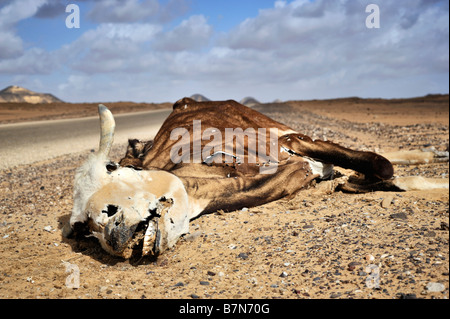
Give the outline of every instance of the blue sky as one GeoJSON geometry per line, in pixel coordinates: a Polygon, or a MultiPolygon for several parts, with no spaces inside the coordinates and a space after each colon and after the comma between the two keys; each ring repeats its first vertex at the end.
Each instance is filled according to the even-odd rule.
{"type": "Polygon", "coordinates": [[[1,0],[0,5],[0,89],[10,85],[19,85],[35,91],[51,93],[68,102],[99,102],[118,101],[173,102],[182,97],[200,93],[212,99],[241,99],[246,96],[252,96],[263,102],[298,99],[321,99],[352,96],[393,98],[418,96],[433,93],[448,93],[449,81],[449,1],[429,0],[289,0],[159,0],[1,0]],[[380,11],[380,28],[366,28],[366,5],[376,3],[380,11]],[[65,22],[68,15],[65,11],[67,4],[77,4],[80,9],[80,28],[67,28],[65,22]]]}

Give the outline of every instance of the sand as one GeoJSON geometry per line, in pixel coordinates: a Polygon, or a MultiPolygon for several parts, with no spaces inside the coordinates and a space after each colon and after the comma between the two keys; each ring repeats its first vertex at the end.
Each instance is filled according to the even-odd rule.
{"type": "MultiPolygon", "coordinates": [[[[74,171],[90,153],[88,151],[0,171],[0,298],[112,298],[237,299],[259,298],[306,299],[353,299],[449,298],[449,190],[402,192],[376,192],[364,194],[327,193],[323,182],[301,192],[293,198],[284,199],[261,206],[228,213],[216,212],[191,221],[190,232],[172,249],[155,259],[148,258],[125,260],[113,257],[104,252],[93,238],[80,241],[62,238],[61,227],[68,221],[72,205],[72,187],[74,171]],[[79,269],[79,288],[73,288],[75,273],[79,269]]],[[[439,150],[449,149],[449,105],[447,95],[405,100],[377,100],[347,99],[323,101],[290,101],[285,103],[262,105],[257,108],[272,117],[312,137],[330,140],[355,149],[382,152],[400,149],[415,149],[426,146],[434,146],[439,150]]],[[[448,177],[449,169],[448,163],[414,166],[396,166],[396,176],[419,175],[433,177],[448,177]]],[[[9,113],[8,122],[73,116],[48,105],[36,111],[9,113]]],[[[112,158],[118,161],[125,151],[125,145],[114,145],[112,158]]],[[[114,112],[130,111],[125,103],[114,112]]],[[[90,111],[83,111],[83,115],[91,115],[90,111]]],[[[24,110],[29,104],[15,109],[24,110]]]]}

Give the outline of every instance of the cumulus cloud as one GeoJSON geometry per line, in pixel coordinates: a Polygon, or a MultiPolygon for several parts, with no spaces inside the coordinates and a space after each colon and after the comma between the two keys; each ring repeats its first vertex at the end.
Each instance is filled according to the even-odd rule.
{"type": "MultiPolygon", "coordinates": [[[[38,0],[34,1],[30,0],[18,1],[10,2],[0,8],[0,59],[11,59],[17,57],[21,57],[24,53],[24,45],[22,40],[16,33],[15,27],[18,22],[34,15],[42,5],[46,4],[46,0],[38,0]]],[[[11,66],[4,61],[0,61],[0,72],[11,70],[11,66]]]]}
{"type": "Polygon", "coordinates": [[[0,30],[0,59],[8,59],[22,54],[23,48],[23,44],[21,38],[17,36],[12,32],[7,31],[1,32],[0,30]]]}
{"type": "Polygon", "coordinates": [[[161,31],[161,26],[150,24],[117,24],[107,23],[101,24],[96,28],[88,31],[75,41],[65,46],[56,53],[65,64],[70,66],[74,70],[89,74],[112,72],[135,72],[146,71],[135,64],[141,62],[141,57],[145,55],[144,51],[147,42],[151,41],[157,33],[161,31]]]}
{"type": "Polygon", "coordinates": [[[42,49],[38,48],[31,48],[16,58],[12,59],[4,59],[0,60],[0,74],[24,74],[28,75],[39,74],[49,74],[59,67],[59,66],[53,55],[42,49]]]}
{"type": "Polygon", "coordinates": [[[67,4],[67,1],[59,0],[54,0],[50,2],[48,2],[44,4],[40,7],[39,8],[34,16],[38,18],[46,19],[51,18],[52,18],[63,15],[65,13],[65,9],[67,4]]]}
{"type": "Polygon", "coordinates": [[[186,20],[182,21],[180,25],[165,33],[160,35],[154,44],[154,48],[165,51],[197,50],[208,44],[213,33],[213,29],[207,22],[206,18],[202,15],[195,15],[186,20]]]}
{"type": "Polygon", "coordinates": [[[99,23],[128,23],[141,22],[156,21],[162,23],[167,22],[185,13],[188,8],[186,0],[170,0],[167,4],[163,5],[157,0],[100,0],[95,2],[95,4],[91,11],[88,13],[88,17],[92,20],[99,23]]]}
{"type": "Polygon", "coordinates": [[[423,1],[413,1],[407,6],[401,6],[398,1],[385,1],[380,5],[381,17],[381,29],[367,29],[365,25],[366,14],[365,7],[371,1],[339,1],[319,0],[312,2],[304,0],[289,2],[277,1],[274,8],[261,10],[257,17],[247,19],[220,39],[219,44],[233,52],[227,54],[228,64],[243,65],[247,67],[233,69],[243,77],[252,77],[255,88],[266,83],[282,83],[295,95],[311,97],[311,93],[322,92],[322,97],[330,97],[339,93],[357,95],[359,89],[371,85],[385,88],[386,95],[405,94],[410,91],[406,86],[408,79],[430,73],[448,73],[448,2],[443,1],[434,3],[423,1]],[[402,91],[394,92],[382,83],[393,79],[404,82],[405,86],[402,91]]]}

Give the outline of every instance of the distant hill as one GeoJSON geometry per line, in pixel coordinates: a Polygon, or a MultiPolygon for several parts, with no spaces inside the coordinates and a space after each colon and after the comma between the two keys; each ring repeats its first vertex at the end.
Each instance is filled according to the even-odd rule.
{"type": "Polygon", "coordinates": [[[209,99],[204,96],[200,94],[193,94],[190,98],[198,102],[210,101],[210,99],[209,99]]]}
{"type": "Polygon", "coordinates": [[[37,104],[40,103],[44,103],[64,102],[51,94],[41,93],[37,93],[21,87],[12,85],[0,91],[0,102],[17,102],[37,104]]]}
{"type": "Polygon", "coordinates": [[[256,105],[261,104],[259,101],[252,97],[245,97],[239,102],[242,104],[246,106],[251,107],[256,105]]]}

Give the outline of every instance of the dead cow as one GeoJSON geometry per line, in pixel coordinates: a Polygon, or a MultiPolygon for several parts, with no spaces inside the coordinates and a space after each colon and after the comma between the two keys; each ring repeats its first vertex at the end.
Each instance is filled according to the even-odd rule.
{"type": "Polygon", "coordinates": [[[113,141],[115,125],[113,114],[104,106],[100,104],[101,134],[99,150],[88,159],[76,172],[74,184],[74,205],[70,220],[64,231],[65,235],[86,234],[96,237],[107,252],[125,258],[130,258],[135,251],[143,255],[157,255],[174,246],[178,239],[189,231],[189,222],[200,215],[220,210],[228,211],[259,205],[292,195],[307,187],[316,179],[333,179],[333,165],[357,171],[365,178],[351,181],[341,177],[336,186],[343,191],[362,192],[377,190],[398,191],[424,187],[448,187],[448,180],[431,181],[419,178],[393,178],[394,170],[392,164],[386,157],[392,158],[394,164],[412,161],[448,161],[448,152],[422,151],[415,153],[394,153],[385,157],[372,152],[355,151],[327,141],[315,140],[234,101],[208,102],[198,102],[184,97],[173,105],[173,111],[163,124],[153,141],[147,143],[130,139],[126,155],[118,164],[110,161],[109,155],[113,141]],[[235,133],[239,131],[247,134],[242,138],[226,138],[230,130],[235,133]]]}

